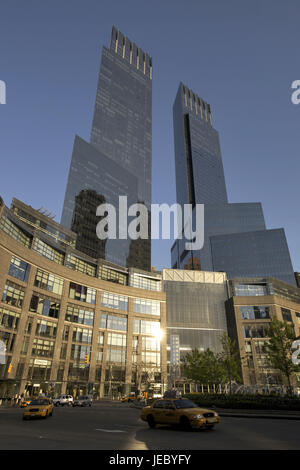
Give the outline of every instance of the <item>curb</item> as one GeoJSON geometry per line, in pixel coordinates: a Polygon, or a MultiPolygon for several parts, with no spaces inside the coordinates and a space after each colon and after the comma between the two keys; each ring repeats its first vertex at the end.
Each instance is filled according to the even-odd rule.
{"type": "Polygon", "coordinates": [[[243,418],[264,419],[279,419],[284,420],[300,420],[300,416],[294,415],[278,415],[266,414],[268,415],[262,414],[250,414],[232,413],[228,413],[218,412],[219,416],[222,417],[232,417],[243,418]]]}
{"type": "MultiPolygon", "coordinates": [[[[237,412],[237,413],[233,412],[229,412],[223,411],[216,409],[214,409],[218,414],[221,417],[229,417],[244,418],[263,419],[267,419],[296,420],[300,420],[300,415],[296,415],[266,414],[244,413],[237,412]]],[[[142,407],[144,406],[139,406],[134,404],[131,404],[130,408],[140,409],[144,408],[142,407]]]]}

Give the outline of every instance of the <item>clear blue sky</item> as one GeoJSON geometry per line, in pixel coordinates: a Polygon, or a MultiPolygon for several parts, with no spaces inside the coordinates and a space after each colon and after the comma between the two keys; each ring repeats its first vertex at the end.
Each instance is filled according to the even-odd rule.
{"type": "MultiPolygon", "coordinates": [[[[262,202],[268,228],[285,227],[294,269],[300,271],[299,236],[300,232],[299,183],[300,105],[291,104],[291,83],[300,78],[299,55],[300,33],[300,0],[159,0],[63,0],[36,0],[12,1],[0,4],[0,79],[7,83],[7,105],[0,105],[0,193],[9,206],[13,195],[36,208],[43,206],[56,214],[60,218],[75,132],[88,141],[90,132],[102,46],[109,46],[112,23],[153,57],[153,202],[176,203],[173,140],[172,107],[178,85],[182,81],[211,104],[215,127],[219,131],[228,192],[230,202],[262,202]]],[[[158,268],[170,266],[170,241],[154,241],[152,263],[158,268]]]]}

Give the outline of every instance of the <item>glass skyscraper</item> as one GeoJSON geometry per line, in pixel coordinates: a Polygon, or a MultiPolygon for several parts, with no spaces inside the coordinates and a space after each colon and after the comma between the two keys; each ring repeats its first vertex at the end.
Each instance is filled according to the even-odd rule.
{"type": "Polygon", "coordinates": [[[211,107],[184,84],[180,83],[173,110],[175,160],[177,201],[180,205],[187,204],[204,204],[204,245],[202,249],[197,251],[186,251],[185,246],[186,241],[184,238],[176,240],[171,249],[172,268],[179,269],[200,269],[206,271],[225,271],[229,277],[250,277],[271,276],[295,285],[295,278],[284,231],[283,229],[267,230],[261,205],[260,203],[228,203],[226,187],[218,133],[213,127],[211,107]]]}
{"type": "MultiPolygon", "coordinates": [[[[78,205],[83,196],[90,198],[92,193],[94,201],[101,200],[114,205],[118,214],[118,204],[119,196],[128,196],[128,206],[137,202],[144,203],[148,209],[150,222],[152,165],[152,58],[113,26],[111,37],[110,48],[103,47],[90,140],[90,144],[76,135],[62,214],[61,223],[77,232],[80,249],[91,256],[97,257],[99,245],[96,241],[96,225],[95,214],[88,215],[86,210],[80,211],[78,205]],[[86,224],[93,233],[90,237],[83,237],[84,231],[78,231],[78,219],[82,228],[85,223],[85,213],[88,218],[86,224]]],[[[120,265],[137,267],[143,269],[150,269],[151,261],[151,228],[149,223],[149,240],[108,240],[100,246],[105,259],[120,265]]]]}

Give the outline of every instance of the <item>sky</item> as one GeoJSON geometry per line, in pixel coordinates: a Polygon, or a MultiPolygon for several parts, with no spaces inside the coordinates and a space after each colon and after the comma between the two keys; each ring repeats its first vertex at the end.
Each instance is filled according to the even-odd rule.
{"type": "MultiPolygon", "coordinates": [[[[0,194],[8,207],[14,196],[35,208],[43,206],[60,220],[75,134],[89,141],[102,47],[109,47],[112,24],[153,58],[153,203],[176,203],[172,108],[180,80],[211,105],[214,126],[219,131],[229,202],[262,202],[267,228],[285,228],[294,270],[300,272],[299,235],[300,231],[299,188],[300,164],[299,154],[300,132],[300,105],[291,103],[292,81],[300,79],[299,55],[300,33],[300,0],[150,0],[80,0],[26,0],[9,0],[0,6],[0,80],[5,81],[7,90],[6,105],[0,105],[0,194]]],[[[170,250],[173,240],[152,241],[152,265],[159,269],[170,266],[170,250]]]]}

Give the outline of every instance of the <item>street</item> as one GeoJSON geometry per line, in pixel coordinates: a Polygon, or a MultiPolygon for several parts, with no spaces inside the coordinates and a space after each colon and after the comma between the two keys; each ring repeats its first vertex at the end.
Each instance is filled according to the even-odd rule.
{"type": "Polygon", "coordinates": [[[300,449],[299,439],[300,421],[269,419],[260,419],[225,417],[221,419],[221,423],[213,430],[204,430],[187,432],[166,426],[149,429],[147,424],[139,420],[140,410],[127,404],[104,402],[95,404],[90,408],[75,408],[71,407],[55,408],[53,416],[45,420],[41,419],[26,421],[22,420],[23,409],[0,407],[0,449],[5,450],[19,449],[21,450],[72,449],[141,450],[183,450],[196,449],[207,450],[226,449],[257,450],[280,449],[285,450],[300,449]]]}

